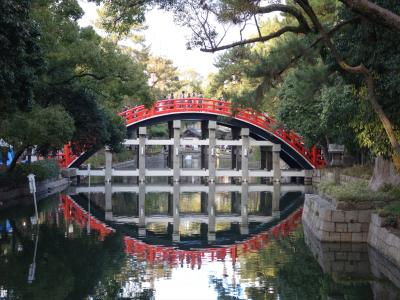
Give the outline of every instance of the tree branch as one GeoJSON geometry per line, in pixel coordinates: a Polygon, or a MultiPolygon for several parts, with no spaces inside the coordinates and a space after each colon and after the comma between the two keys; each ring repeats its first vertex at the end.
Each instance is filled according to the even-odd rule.
{"type": "Polygon", "coordinates": [[[82,73],[75,75],[63,81],[55,83],[55,85],[60,85],[68,83],[75,79],[80,78],[87,77],[91,77],[97,80],[103,80],[108,76],[101,76],[91,73],[82,73]]]}
{"type": "Polygon", "coordinates": [[[375,21],[395,30],[400,31],[400,16],[396,14],[391,11],[380,6],[367,0],[339,0],[342,2],[352,10],[356,12],[371,18],[375,21]]]}
{"type": "Polygon", "coordinates": [[[200,50],[203,52],[214,52],[223,50],[235,47],[236,46],[244,45],[253,43],[258,42],[264,42],[280,36],[285,33],[289,32],[296,33],[305,33],[302,28],[298,27],[290,26],[285,26],[277,31],[265,36],[255,38],[247,39],[245,40],[232,43],[223,46],[208,48],[201,48],[200,50]]]}
{"type": "Polygon", "coordinates": [[[296,18],[299,23],[300,27],[306,32],[312,31],[311,30],[307,22],[305,17],[303,15],[299,10],[292,6],[281,4],[270,4],[270,5],[262,7],[257,7],[255,11],[256,14],[265,14],[277,11],[279,11],[290,14],[291,15],[296,18]]]}

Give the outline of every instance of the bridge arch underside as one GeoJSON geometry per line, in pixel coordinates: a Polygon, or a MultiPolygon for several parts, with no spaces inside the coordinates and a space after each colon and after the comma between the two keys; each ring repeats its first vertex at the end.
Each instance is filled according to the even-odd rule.
{"type": "MultiPolygon", "coordinates": [[[[144,127],[175,120],[215,121],[220,125],[223,125],[232,128],[232,127],[243,128],[249,128],[250,136],[256,140],[267,140],[275,144],[281,144],[280,158],[291,168],[298,169],[304,169],[309,170],[315,167],[302,155],[285,142],[271,133],[259,127],[247,122],[234,118],[232,118],[216,114],[206,113],[195,113],[191,112],[189,113],[176,113],[156,116],[131,124],[127,125],[128,136],[140,127],[144,127]]],[[[78,167],[97,151],[95,150],[89,151],[84,153],[72,163],[70,167],[78,167]]]]}

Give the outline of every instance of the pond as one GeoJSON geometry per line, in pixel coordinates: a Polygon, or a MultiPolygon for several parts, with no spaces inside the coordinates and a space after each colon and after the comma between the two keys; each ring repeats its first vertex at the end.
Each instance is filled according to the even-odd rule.
{"type": "Polygon", "coordinates": [[[180,185],[178,190],[175,186],[148,184],[141,188],[132,184],[114,184],[110,194],[105,186],[93,186],[90,190],[77,187],[39,202],[39,221],[36,225],[33,207],[21,207],[0,213],[0,299],[254,299],[397,299],[400,294],[400,270],[365,244],[319,243],[301,223],[303,193],[302,186],[281,187],[279,209],[273,208],[273,190],[258,191],[253,185],[249,185],[248,202],[245,211],[241,203],[240,186],[228,192],[225,184],[216,185],[212,200],[208,185],[180,185]],[[208,201],[213,201],[216,212],[209,212],[208,201]],[[179,211],[174,210],[174,199],[179,199],[179,211]],[[140,200],[144,198],[144,211],[141,212],[140,200]]]}

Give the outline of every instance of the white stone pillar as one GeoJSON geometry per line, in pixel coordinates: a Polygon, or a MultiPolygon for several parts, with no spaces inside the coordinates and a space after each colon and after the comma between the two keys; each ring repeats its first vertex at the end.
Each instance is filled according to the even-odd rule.
{"type": "Polygon", "coordinates": [[[250,143],[249,138],[249,129],[247,128],[243,128],[241,129],[242,147],[241,163],[242,177],[242,182],[248,182],[249,178],[249,162],[248,164],[249,158],[250,143]]]}
{"type": "Polygon", "coordinates": [[[208,162],[209,178],[208,182],[215,182],[216,176],[216,131],[217,125],[215,121],[209,121],[208,125],[209,133],[209,153],[208,162]]]}
{"type": "Polygon", "coordinates": [[[145,156],[146,151],[145,147],[147,132],[146,127],[139,127],[139,183],[144,183],[145,181],[145,173],[146,171],[145,160],[146,154],[145,156]]]}
{"type": "Polygon", "coordinates": [[[273,181],[276,182],[281,182],[281,176],[280,161],[280,157],[281,145],[279,144],[274,144],[273,147],[272,151],[273,151],[272,155],[273,165],[273,181]]]}

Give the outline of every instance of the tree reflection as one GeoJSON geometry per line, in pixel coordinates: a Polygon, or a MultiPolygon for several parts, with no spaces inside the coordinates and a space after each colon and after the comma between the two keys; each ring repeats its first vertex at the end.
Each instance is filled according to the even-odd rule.
{"type": "MultiPolygon", "coordinates": [[[[35,280],[29,285],[27,281],[29,267],[32,262],[35,243],[34,235],[37,229],[33,226],[26,226],[26,222],[19,219],[12,219],[13,232],[8,241],[4,237],[1,241],[3,250],[8,245],[12,245],[8,251],[2,251],[0,258],[0,283],[9,295],[14,295],[9,299],[82,299],[93,293],[100,285],[107,295],[114,299],[119,291],[119,286],[112,280],[114,273],[121,268],[125,255],[121,236],[117,234],[108,235],[102,242],[96,235],[88,236],[80,234],[70,238],[65,237],[66,224],[62,222],[58,224],[41,224],[39,230],[38,252],[36,258],[36,273],[35,280]]],[[[45,213],[49,215],[50,211],[45,213]]]]}

